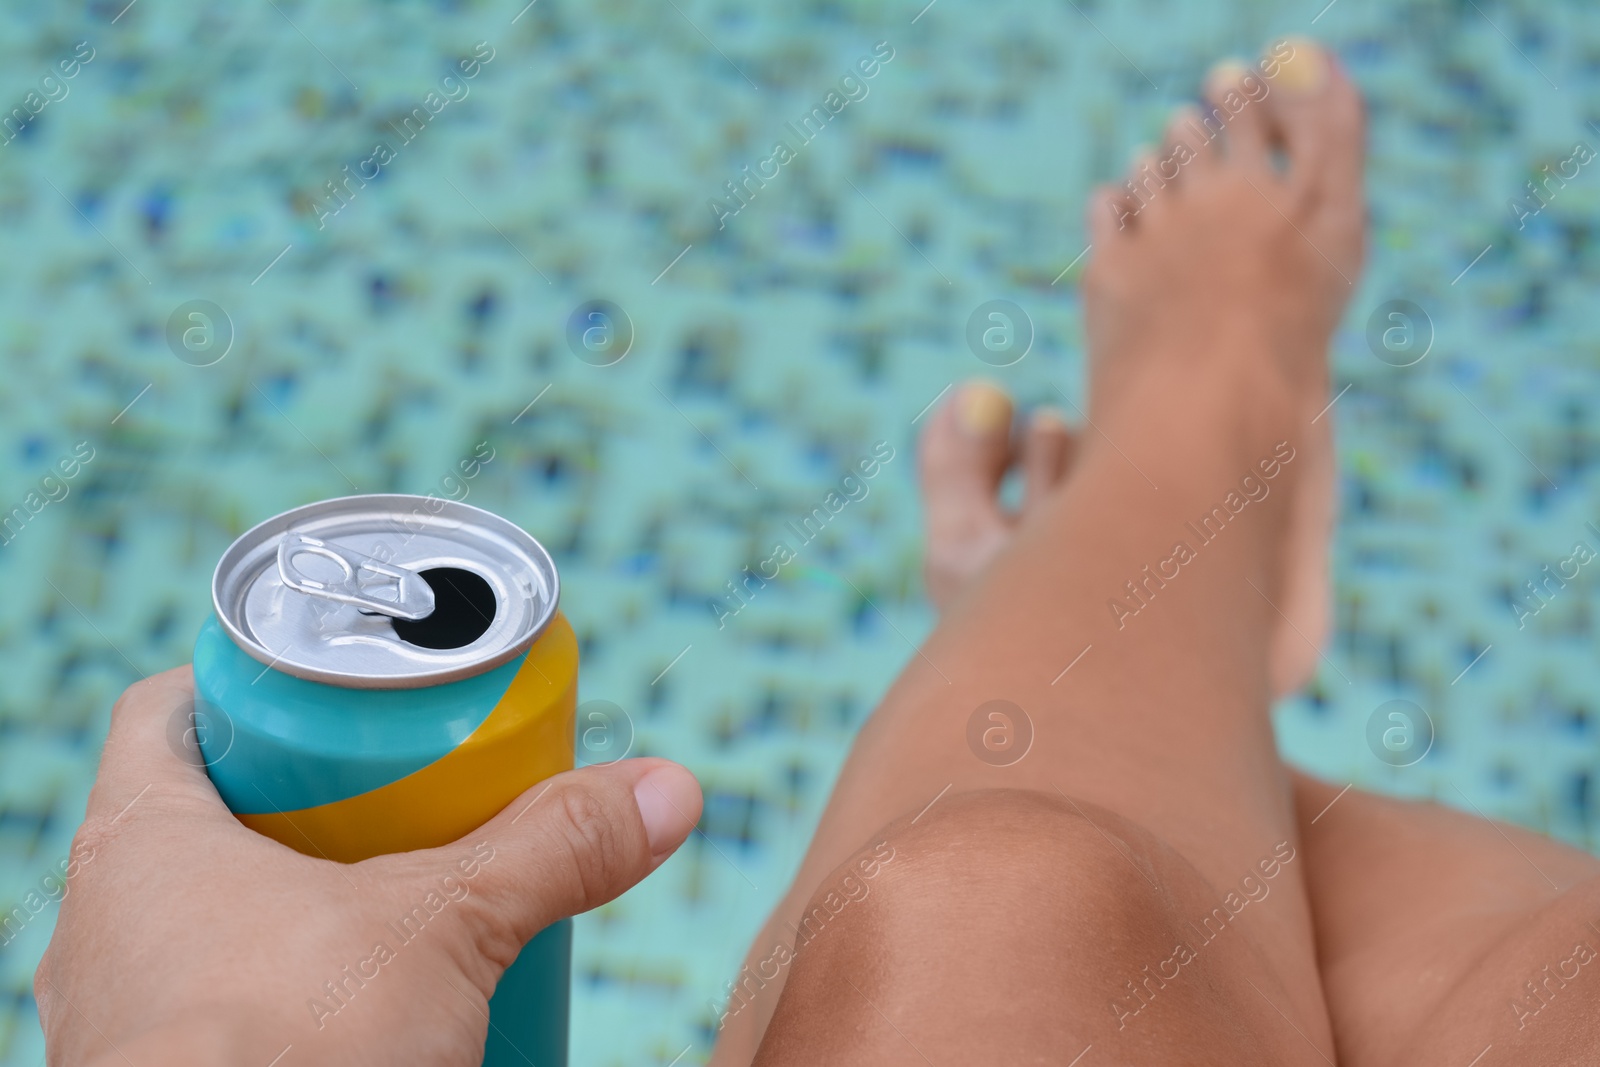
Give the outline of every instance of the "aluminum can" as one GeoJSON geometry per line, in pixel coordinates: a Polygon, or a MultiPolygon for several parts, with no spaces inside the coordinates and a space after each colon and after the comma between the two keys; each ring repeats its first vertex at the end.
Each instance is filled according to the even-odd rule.
{"type": "MultiPolygon", "coordinates": [[[[573,767],[578,651],[573,631],[558,609],[559,577],[548,551],[515,524],[482,509],[439,497],[363,495],[318,502],[270,518],[240,536],[223,555],[213,576],[213,615],[202,626],[194,651],[195,731],[211,780],[240,822],[302,853],[345,863],[450,843],[483,824],[538,781],[573,767]]],[[[491,1002],[486,1064],[566,1064],[572,923],[567,919],[538,934],[504,975],[491,1002]]],[[[337,1013],[360,992],[335,988],[309,1003],[312,1014],[337,1013]]],[[[387,927],[396,939],[426,935],[427,908],[387,927]]]]}

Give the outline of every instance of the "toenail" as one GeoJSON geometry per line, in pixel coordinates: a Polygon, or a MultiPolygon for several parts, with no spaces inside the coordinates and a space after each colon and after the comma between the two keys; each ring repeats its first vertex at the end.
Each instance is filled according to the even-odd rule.
{"type": "Polygon", "coordinates": [[[964,385],[959,398],[958,411],[960,427],[971,435],[978,436],[991,434],[1009,425],[1011,417],[1011,400],[1003,391],[991,383],[979,381],[964,385]]]}
{"type": "Polygon", "coordinates": [[[1238,88],[1246,77],[1251,76],[1253,69],[1237,59],[1228,59],[1216,64],[1206,76],[1205,83],[1207,90],[1214,93],[1238,88]]]}
{"type": "Polygon", "coordinates": [[[1287,47],[1293,54],[1281,61],[1277,83],[1288,92],[1296,94],[1307,94],[1319,89],[1326,80],[1329,62],[1320,44],[1308,38],[1300,37],[1291,37],[1280,43],[1279,48],[1287,47]]]}
{"type": "Polygon", "coordinates": [[[1054,408],[1039,408],[1034,413],[1031,420],[1033,426],[1036,430],[1063,431],[1068,431],[1070,428],[1063,414],[1054,408]]]}

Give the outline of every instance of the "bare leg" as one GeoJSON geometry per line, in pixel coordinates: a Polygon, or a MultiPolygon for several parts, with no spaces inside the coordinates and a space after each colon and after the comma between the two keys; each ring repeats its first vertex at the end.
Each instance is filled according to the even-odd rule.
{"type": "MultiPolygon", "coordinates": [[[[1278,629],[1300,451],[1314,446],[1306,427],[1326,387],[1323,353],[1358,265],[1360,244],[1326,231],[1360,188],[1326,189],[1338,168],[1309,165],[1321,143],[1289,142],[1290,172],[1278,175],[1268,159],[1272,115],[1254,102],[1231,117],[1226,148],[1180,117],[1162,154],[1189,158],[1137,213],[1112,190],[1090,207],[1097,256],[1087,281],[1095,431],[1066,479],[1023,518],[1011,542],[955,603],[859,737],[794,888],[750,956],[777,969],[738,1000],[718,1062],[748,1062],[772,1019],[771,1036],[757,1062],[882,1062],[837,1036],[843,1018],[863,1049],[915,1046],[919,1026],[955,1041],[973,989],[994,991],[1035,1024],[996,1031],[990,1058],[1069,1060],[1090,1042],[1120,1049],[1129,1062],[1164,1062],[1195,1033],[1208,1042],[1185,1054],[1193,1062],[1321,1063],[1333,1047],[1320,985],[1288,777],[1277,758],[1266,710],[1271,685],[1269,648],[1278,629]],[[970,720],[994,699],[1017,704],[1036,728],[1030,751],[1012,766],[993,766],[968,744],[970,720]],[[930,940],[938,920],[976,925],[951,952],[917,957],[906,924],[930,940]],[[891,850],[861,907],[833,907],[878,848],[891,850]],[[1056,947],[1035,978],[1011,969],[1018,939],[1056,947]],[[997,883],[1006,906],[989,915],[975,887],[997,883]],[[821,906],[841,936],[811,935],[821,906]],[[937,968],[924,987],[907,977],[922,962],[937,968]],[[868,1005],[852,1015],[842,999],[859,994],[868,1005]]],[[[1319,90],[1352,117],[1342,134],[1359,137],[1359,107],[1342,76],[1302,42],[1296,62],[1318,64],[1319,90]]]]}
{"type": "MultiPolygon", "coordinates": [[[[922,819],[910,814],[883,829],[873,845],[828,878],[809,902],[796,957],[755,1061],[760,1065],[1050,1063],[1273,1065],[1322,1063],[1309,1038],[1295,1032],[1266,1000],[1284,1001],[1266,958],[1230,927],[1225,911],[1207,912],[1222,896],[1185,860],[1147,832],[1104,809],[1054,794],[998,790],[952,793],[922,819]]],[[[1275,877],[1285,881],[1292,859],[1275,877]]]]}
{"type": "Polygon", "coordinates": [[[1445,807],[1382,798],[1297,776],[1295,790],[1326,994],[1342,1062],[1358,1067],[1395,1067],[1424,1063],[1482,1065],[1538,1063],[1542,1067],[1593,1064],[1600,1039],[1600,860],[1544,837],[1445,807]]]}
{"type": "MultiPolygon", "coordinates": [[[[1600,987],[1586,979],[1600,954],[1600,859],[1537,835],[1439,805],[1397,801],[1295,775],[1295,800],[1323,983],[1340,1062],[1358,1067],[1399,1067],[1416,1063],[1585,1063],[1598,1038],[1593,1023],[1600,987]]],[[[1023,515],[1067,472],[1076,443],[1051,414],[1035,415],[1012,446],[1010,400],[990,385],[975,382],[964,389],[951,414],[931,420],[923,439],[924,490],[927,497],[929,589],[936,605],[949,601],[1004,548],[1022,516],[1005,514],[997,492],[1009,465],[1022,469],[1027,486],[1023,515]]],[[[1291,558],[1313,584],[1326,573],[1313,554],[1291,558]]],[[[974,959],[979,952],[945,938],[935,945],[946,957],[974,959]]],[[[955,914],[934,925],[972,934],[970,918],[955,914]]],[[[831,964],[853,946],[838,939],[819,954],[831,964]]],[[[1113,912],[1113,919],[1147,924],[1150,912],[1113,912]]],[[[1071,929],[1081,910],[1047,927],[1052,934],[1071,929]]],[[[1289,592],[1285,611],[1297,619],[1308,617],[1289,592]]],[[[887,951],[865,936],[858,947],[887,951]]],[[[1020,961],[1020,948],[1006,944],[1005,951],[1020,961]]]]}

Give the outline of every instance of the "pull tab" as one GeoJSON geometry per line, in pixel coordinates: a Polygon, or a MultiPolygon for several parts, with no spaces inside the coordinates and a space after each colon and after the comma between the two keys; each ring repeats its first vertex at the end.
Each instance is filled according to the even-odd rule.
{"type": "Polygon", "coordinates": [[[416,572],[388,565],[370,556],[291,531],[280,541],[278,551],[278,570],[284,585],[301,593],[353,605],[364,611],[414,621],[427,617],[435,610],[434,591],[416,572]],[[305,553],[333,561],[341,571],[341,577],[332,583],[310,577],[295,565],[295,559],[305,553]]]}

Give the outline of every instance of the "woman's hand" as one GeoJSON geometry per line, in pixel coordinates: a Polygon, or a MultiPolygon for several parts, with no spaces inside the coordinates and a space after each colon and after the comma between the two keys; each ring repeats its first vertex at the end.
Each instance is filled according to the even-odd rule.
{"type": "Polygon", "coordinates": [[[169,724],[193,702],[191,671],[183,667],[133,685],[117,703],[84,823],[73,841],[74,866],[53,937],[34,981],[51,1064],[275,1064],[479,1064],[487,1030],[487,1003],[498,979],[526,941],[550,923],[608,902],[645,877],[687,838],[701,812],[701,791],[689,771],[662,759],[639,759],[562,774],[530,790],[480,829],[450,845],[346,865],[302,855],[239,824],[220,800],[186,734],[182,756],[169,741],[169,724]],[[420,906],[429,917],[421,932],[402,942],[392,926],[420,906]],[[330,999],[326,983],[355,992],[330,999]],[[358,985],[345,976],[360,971],[370,975],[358,985]]]}

